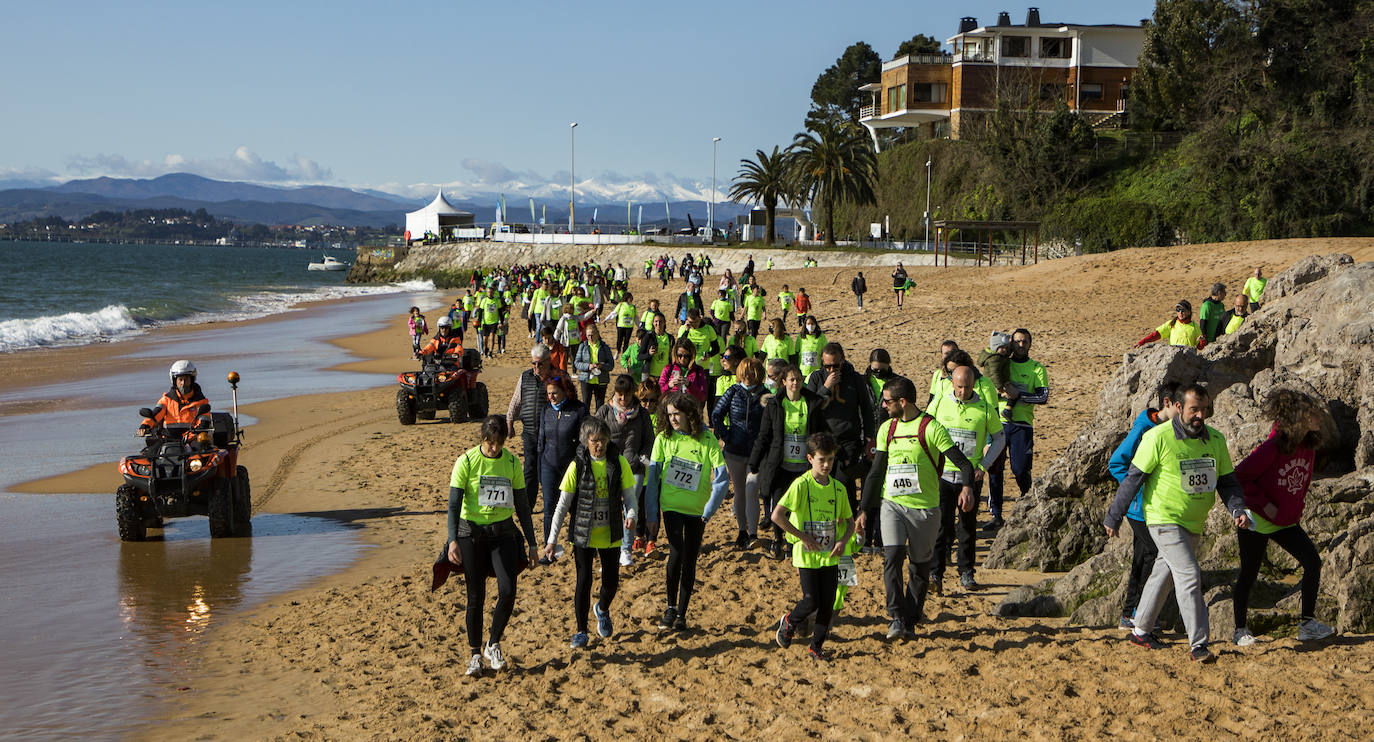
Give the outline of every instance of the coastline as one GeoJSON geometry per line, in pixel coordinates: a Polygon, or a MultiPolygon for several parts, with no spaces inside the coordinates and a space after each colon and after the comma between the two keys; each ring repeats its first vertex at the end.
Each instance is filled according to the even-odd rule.
{"type": "MultiPolygon", "coordinates": [[[[708,528],[694,633],[677,640],[661,640],[645,629],[660,607],[661,561],[640,559],[622,581],[617,638],[576,656],[565,650],[572,566],[559,564],[524,575],[506,647],[520,669],[495,681],[465,683],[462,678],[461,584],[428,594],[428,567],[441,538],[448,469],[455,455],[475,443],[475,425],[434,422],[403,429],[395,422],[389,387],[258,402],[244,455],[254,473],[255,510],[309,514],[364,525],[363,538],[376,546],[346,570],[241,612],[215,630],[197,665],[205,672],[150,735],[158,739],[267,738],[290,734],[309,738],[502,737],[523,730],[575,729],[593,737],[656,736],[685,739],[711,729],[733,736],[801,736],[813,727],[786,699],[792,677],[801,676],[821,704],[846,707],[877,738],[916,733],[1006,735],[1057,727],[1068,736],[1130,733],[1130,719],[1103,715],[1089,672],[1117,663],[1116,633],[1037,619],[992,619],[986,610],[997,597],[1040,574],[980,572],[985,592],[931,599],[929,638],[904,650],[875,637],[882,592],[872,561],[861,562],[863,584],[837,628],[837,662],[829,670],[796,665],[798,659],[767,645],[779,610],[796,597],[790,568],[723,548],[734,527],[727,508],[708,528]],[[606,681],[619,685],[618,697],[570,708],[542,701],[552,694],[585,701],[606,681]],[[474,720],[464,708],[503,693],[507,703],[474,720]],[[941,710],[964,708],[956,718],[941,710]]],[[[1238,276],[1258,262],[1273,274],[1306,253],[1349,252],[1359,260],[1374,260],[1374,240],[1297,240],[1234,246],[1140,249],[1019,268],[922,270],[900,316],[876,274],[864,313],[854,308],[846,269],[834,267],[759,274],[772,295],[781,281],[808,289],[834,338],[865,349],[885,337],[896,367],[924,390],[940,339],[981,340],[992,329],[1037,328],[1033,355],[1048,362],[1054,394],[1037,431],[1037,472],[1065,447],[1095,406],[1096,394],[1128,343],[1154,326],[1180,292],[1206,291],[1199,276],[1238,276]]],[[[1294,683],[1316,682],[1325,669],[1292,666],[1293,642],[1286,639],[1249,662],[1224,666],[1228,688],[1206,687],[1191,704],[1180,704],[1196,679],[1162,661],[1140,669],[1143,679],[1159,684],[1144,700],[1162,711],[1155,733],[1198,737],[1203,713],[1267,688],[1275,672],[1288,672],[1294,683]]],[[[1345,667],[1337,682],[1320,684],[1332,697],[1302,694],[1305,722],[1349,729],[1360,694],[1351,679],[1374,669],[1372,650],[1357,645],[1333,647],[1345,667]]],[[[409,363],[408,347],[395,342],[399,355],[381,351],[400,331],[385,329],[330,341],[362,357],[339,369],[393,372],[409,363]]],[[[486,366],[493,412],[502,412],[530,343],[513,325],[509,353],[486,366]]],[[[1235,734],[1280,733],[1263,709],[1247,703],[1226,726],[1235,734]]],[[[676,296],[680,282],[663,292],[636,278],[631,289],[649,296],[676,296]]],[[[0,378],[11,379],[0,359],[0,378]]]]}

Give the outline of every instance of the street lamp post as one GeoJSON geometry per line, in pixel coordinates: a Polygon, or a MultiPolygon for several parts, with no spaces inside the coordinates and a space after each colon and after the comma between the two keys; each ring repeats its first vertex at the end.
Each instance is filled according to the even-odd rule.
{"type": "Polygon", "coordinates": [[[926,165],[927,169],[927,181],[926,204],[924,217],[925,225],[925,249],[929,250],[930,246],[929,243],[930,223],[931,219],[930,212],[931,166],[932,168],[932,160],[928,158],[926,165]]]}
{"type": "Polygon", "coordinates": [[[712,189],[711,204],[708,216],[708,225],[711,241],[714,242],[715,235],[714,230],[714,208],[716,204],[716,155],[718,142],[721,141],[721,137],[715,137],[712,139],[713,147],[712,189]]]}
{"type": "Polygon", "coordinates": [[[570,122],[570,203],[569,207],[570,211],[569,224],[570,242],[575,245],[575,129],[579,124],[576,122],[570,122]]]}

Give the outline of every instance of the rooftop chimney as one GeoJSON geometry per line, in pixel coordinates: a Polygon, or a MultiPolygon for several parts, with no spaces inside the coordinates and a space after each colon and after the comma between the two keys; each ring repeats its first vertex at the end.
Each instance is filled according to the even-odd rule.
{"type": "Polygon", "coordinates": [[[1026,26],[1031,27],[1040,26],[1041,24],[1038,7],[1030,7],[1027,12],[1026,21],[1026,26]]]}
{"type": "Polygon", "coordinates": [[[1011,26],[1009,12],[1004,11],[999,13],[998,16],[997,25],[1000,27],[1011,26]]]}
{"type": "Polygon", "coordinates": [[[958,34],[966,33],[979,27],[976,17],[963,17],[960,21],[958,34]]]}

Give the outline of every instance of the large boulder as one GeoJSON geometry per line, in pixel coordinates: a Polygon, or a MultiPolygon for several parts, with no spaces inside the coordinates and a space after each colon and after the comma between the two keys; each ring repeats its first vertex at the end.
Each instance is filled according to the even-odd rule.
{"type": "MultiPolygon", "coordinates": [[[[1114,624],[1120,610],[1130,549],[1129,536],[1109,543],[1099,522],[1117,486],[1106,471],[1107,458],[1126,433],[1135,414],[1151,403],[1154,390],[1166,380],[1202,381],[1214,392],[1214,415],[1208,422],[1226,437],[1232,458],[1238,462],[1269,434],[1270,422],[1262,412],[1268,396],[1278,389],[1296,389],[1325,402],[1325,427],[1330,446],[1321,453],[1325,464],[1309,493],[1303,524],[1325,557],[1319,613],[1345,631],[1374,628],[1374,392],[1374,263],[1354,264],[1347,255],[1306,258],[1268,282],[1265,307],[1251,316],[1238,332],[1222,337],[1200,354],[1187,348],[1154,347],[1130,353],[1102,391],[1094,418],[1010,512],[1007,525],[992,543],[988,567],[1070,572],[1011,593],[997,610],[1004,615],[1066,615],[1079,624],[1114,624]]],[[[1211,512],[1200,551],[1214,633],[1230,631],[1230,587],[1237,564],[1234,529],[1220,505],[1211,512]]],[[[1252,622],[1264,630],[1280,626],[1293,613],[1296,587],[1290,583],[1298,564],[1276,547],[1271,549],[1252,601],[1252,622]]]]}

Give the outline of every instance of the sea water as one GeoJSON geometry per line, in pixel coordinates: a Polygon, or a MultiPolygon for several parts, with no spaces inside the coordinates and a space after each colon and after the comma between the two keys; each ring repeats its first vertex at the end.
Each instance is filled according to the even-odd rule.
{"type": "Polygon", "coordinates": [[[355,251],[213,246],[0,242],[0,264],[6,272],[0,283],[0,352],[127,339],[153,327],[261,317],[288,311],[302,302],[432,289],[430,282],[366,286],[344,284],[345,272],[307,271],[309,262],[319,262],[324,254],[352,263],[355,251]]]}

